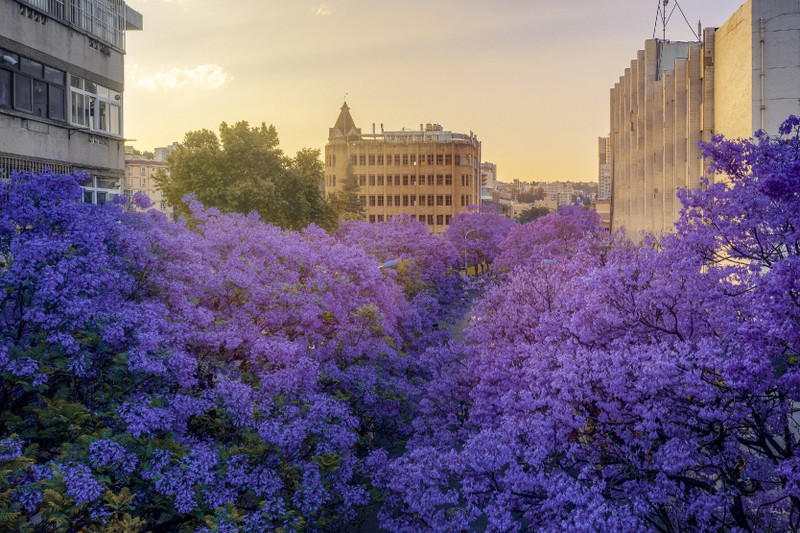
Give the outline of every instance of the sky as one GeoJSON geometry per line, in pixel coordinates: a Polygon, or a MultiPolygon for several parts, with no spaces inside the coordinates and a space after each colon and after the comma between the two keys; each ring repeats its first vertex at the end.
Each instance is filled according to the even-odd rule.
{"type": "MultiPolygon", "coordinates": [[[[143,15],[145,30],[127,32],[125,76],[125,136],[136,149],[148,150],[182,141],[187,132],[202,129],[217,131],[221,122],[275,125],[285,154],[292,155],[302,148],[323,148],[345,98],[357,126],[367,133],[383,124],[386,130],[418,129],[420,123],[436,123],[453,132],[474,132],[482,143],[482,159],[497,164],[500,181],[597,181],[597,138],[609,132],[609,92],[647,39],[663,34],[657,13],[664,0],[407,0],[399,1],[379,0],[127,0],[128,4],[143,15]]],[[[745,0],[680,0],[669,0],[665,11],[672,14],[665,36],[672,40],[693,40],[699,20],[703,27],[721,25],[745,0]]]]}

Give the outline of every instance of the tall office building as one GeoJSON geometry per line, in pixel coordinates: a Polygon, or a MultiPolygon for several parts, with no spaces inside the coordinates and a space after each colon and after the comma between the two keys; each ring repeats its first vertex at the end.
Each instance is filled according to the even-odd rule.
{"type": "Polygon", "coordinates": [[[712,134],[718,133],[730,138],[747,138],[760,129],[776,135],[779,124],[790,114],[800,114],[800,63],[797,58],[800,47],[800,0],[747,0],[721,27],[704,29],[700,42],[673,42],[656,39],[648,40],[611,91],[610,110],[609,160],[612,178],[612,228],[626,227],[629,237],[636,239],[640,231],[659,233],[671,231],[682,207],[675,194],[679,188],[697,188],[706,169],[697,143],[710,140],[712,134]]]}
{"type": "Polygon", "coordinates": [[[129,209],[135,209],[132,199],[135,194],[139,192],[146,194],[152,203],[152,208],[160,211],[172,219],[174,215],[174,209],[167,201],[162,192],[155,182],[155,176],[159,171],[168,173],[168,165],[166,161],[155,159],[132,153],[126,147],[126,157],[125,161],[126,175],[124,182],[123,194],[127,197],[129,209]]]}
{"type": "Polygon", "coordinates": [[[598,189],[597,200],[610,200],[611,196],[611,179],[610,150],[611,144],[608,137],[598,137],[598,189]]]}
{"type": "Polygon", "coordinates": [[[473,133],[463,134],[446,131],[438,124],[420,125],[419,130],[384,131],[376,132],[374,124],[372,134],[363,134],[361,129],[356,126],[345,102],[333,128],[329,130],[328,142],[325,148],[325,189],[328,194],[341,191],[349,172],[355,176],[360,187],[359,194],[368,222],[381,222],[401,214],[407,214],[426,224],[432,233],[444,232],[456,213],[465,212],[470,205],[479,204],[481,144],[473,133]]]}
{"type": "Polygon", "coordinates": [[[13,170],[43,171],[48,168],[61,173],[84,171],[90,176],[84,183],[84,201],[102,203],[120,192],[124,178],[123,99],[125,31],[142,29],[142,16],[120,0],[0,0],[0,177],[8,177],[13,170]]]}

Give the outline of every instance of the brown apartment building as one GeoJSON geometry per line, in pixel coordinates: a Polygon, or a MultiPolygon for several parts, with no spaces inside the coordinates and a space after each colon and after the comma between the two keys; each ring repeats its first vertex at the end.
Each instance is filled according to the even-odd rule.
{"type": "Polygon", "coordinates": [[[431,233],[443,233],[456,213],[467,211],[469,205],[479,204],[481,145],[474,134],[463,134],[446,131],[438,124],[420,125],[419,130],[383,131],[383,125],[377,133],[374,124],[372,134],[363,134],[353,121],[348,107],[345,102],[334,127],[329,130],[328,142],[325,148],[325,190],[329,194],[342,190],[348,174],[352,172],[359,184],[359,194],[367,221],[382,222],[404,213],[426,224],[431,233]]]}

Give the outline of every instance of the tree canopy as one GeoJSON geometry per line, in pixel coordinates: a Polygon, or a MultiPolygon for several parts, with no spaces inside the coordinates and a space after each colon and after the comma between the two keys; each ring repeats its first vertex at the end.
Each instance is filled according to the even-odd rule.
{"type": "Polygon", "coordinates": [[[312,223],[328,228],[334,227],[337,216],[332,206],[325,201],[322,189],[324,171],[318,149],[303,149],[293,158],[286,157],[280,148],[276,129],[263,123],[258,127],[252,127],[243,120],[231,126],[224,122],[219,126],[219,135],[209,130],[187,132],[183,143],[168,155],[168,170],[157,173],[156,182],[166,198],[180,214],[189,215],[190,211],[184,200],[185,195],[193,195],[206,206],[216,208],[223,212],[258,213],[262,220],[285,228],[300,229],[312,223]]]}

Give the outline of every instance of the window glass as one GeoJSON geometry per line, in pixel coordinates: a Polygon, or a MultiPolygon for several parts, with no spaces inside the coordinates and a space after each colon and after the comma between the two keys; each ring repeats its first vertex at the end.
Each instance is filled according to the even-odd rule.
{"type": "Polygon", "coordinates": [[[32,82],[31,78],[19,74],[15,74],[14,87],[14,107],[21,110],[32,111],[32,97],[31,93],[32,87],[32,82]]]}
{"type": "Polygon", "coordinates": [[[5,50],[0,49],[0,64],[3,64],[14,67],[18,65],[19,61],[19,57],[17,55],[5,50]]]}
{"type": "Polygon", "coordinates": [[[48,97],[47,85],[45,82],[37,80],[33,80],[33,106],[32,113],[41,117],[47,117],[48,97]]]}
{"type": "Polygon", "coordinates": [[[0,106],[6,106],[10,107],[12,105],[11,98],[12,92],[11,88],[12,82],[12,76],[11,72],[0,68],[0,106]]]}
{"type": "Polygon", "coordinates": [[[39,78],[43,78],[43,68],[42,64],[23,57],[20,61],[20,70],[26,73],[39,78]]]}
{"type": "Polygon", "coordinates": [[[64,85],[65,73],[60,70],[45,66],[44,69],[44,78],[49,82],[59,85],[64,85]]]}
{"type": "Polygon", "coordinates": [[[65,94],[63,88],[58,87],[51,85],[49,88],[49,111],[48,115],[52,120],[66,121],[65,104],[64,100],[65,94]]]}

